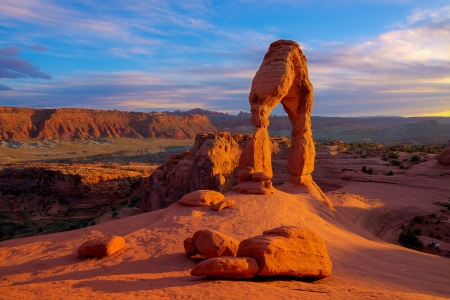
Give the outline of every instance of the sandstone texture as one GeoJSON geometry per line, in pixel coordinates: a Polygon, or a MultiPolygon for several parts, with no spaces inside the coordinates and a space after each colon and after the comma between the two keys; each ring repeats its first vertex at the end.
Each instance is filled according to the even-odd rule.
{"type": "Polygon", "coordinates": [[[175,116],[169,114],[155,113],[128,112],[112,110],[68,109],[41,109],[0,107],[0,139],[17,139],[64,140],[106,138],[114,137],[121,138],[172,138],[177,139],[194,138],[198,132],[217,131],[207,117],[199,115],[175,116]]]}
{"type": "Polygon", "coordinates": [[[450,140],[447,145],[438,157],[438,162],[443,165],[448,166],[450,166],[450,140]]]}
{"type": "Polygon", "coordinates": [[[260,267],[258,275],[265,276],[286,276],[309,277],[324,278],[331,275],[332,264],[326,247],[323,239],[317,234],[309,229],[290,226],[283,226],[268,231],[264,231],[262,236],[255,237],[244,240],[240,243],[237,257],[251,257],[256,259],[260,267]]]}
{"type": "Polygon", "coordinates": [[[144,212],[152,211],[167,207],[181,199],[184,195],[197,190],[213,190],[224,193],[230,190],[238,182],[237,175],[238,162],[243,148],[249,139],[248,136],[240,134],[233,134],[226,132],[221,132],[217,134],[209,133],[197,134],[194,145],[191,150],[178,154],[173,154],[159,167],[154,172],[144,183],[144,189],[141,196],[141,207],[144,212]]]}
{"type": "Polygon", "coordinates": [[[220,202],[224,199],[224,195],[222,193],[211,190],[199,190],[192,192],[185,195],[177,202],[181,204],[189,206],[203,206],[214,205],[220,202]]]}
{"type": "Polygon", "coordinates": [[[86,241],[78,248],[77,252],[80,256],[93,257],[100,257],[109,256],[118,251],[122,249],[125,245],[125,241],[123,237],[119,236],[113,236],[113,237],[104,239],[98,238],[86,241]]]}
{"type": "Polygon", "coordinates": [[[205,260],[201,262],[191,270],[191,275],[196,276],[207,276],[207,278],[221,278],[236,279],[253,278],[256,273],[258,272],[259,268],[258,264],[256,260],[252,258],[238,257],[240,258],[230,257],[217,257],[205,260]]]}
{"type": "Polygon", "coordinates": [[[195,246],[202,255],[209,258],[217,257],[222,256],[236,256],[239,246],[239,242],[235,239],[231,237],[214,230],[200,230],[195,232],[192,238],[194,240],[195,246]]]}
{"type": "Polygon", "coordinates": [[[235,205],[235,201],[233,200],[225,200],[218,203],[213,206],[213,210],[218,211],[219,211],[225,208],[233,207],[235,205]]]}
{"type": "MultiPolygon", "coordinates": [[[[306,59],[299,46],[296,42],[285,40],[280,40],[271,44],[269,49],[264,58],[262,63],[253,80],[249,98],[251,109],[251,117],[250,121],[255,127],[253,137],[241,155],[239,163],[239,180],[244,181],[251,181],[251,173],[263,172],[271,178],[273,176],[271,160],[271,144],[267,129],[269,125],[269,115],[273,108],[281,102],[289,118],[292,128],[292,136],[291,147],[288,157],[287,168],[291,175],[289,181],[296,184],[308,184],[312,182],[311,174],[314,169],[315,150],[312,135],[310,118],[313,105],[313,87],[309,80],[306,59]]],[[[252,194],[254,190],[268,194],[272,193],[274,189],[270,186],[257,189],[238,188],[234,191],[252,194]]]]}

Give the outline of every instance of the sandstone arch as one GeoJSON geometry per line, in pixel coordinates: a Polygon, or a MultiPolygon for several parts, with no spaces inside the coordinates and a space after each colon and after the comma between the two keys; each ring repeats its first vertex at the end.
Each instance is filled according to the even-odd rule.
{"type": "MultiPolygon", "coordinates": [[[[278,40],[270,45],[269,50],[265,55],[262,63],[253,80],[249,98],[252,116],[250,122],[256,126],[252,139],[242,153],[240,158],[238,176],[241,184],[250,181],[263,182],[255,177],[261,178],[261,173],[265,173],[265,177],[272,178],[271,152],[269,136],[267,128],[269,124],[269,115],[273,108],[281,102],[292,124],[292,144],[288,159],[287,169],[290,173],[290,182],[297,184],[306,184],[312,182],[311,174],[314,169],[315,150],[312,135],[310,117],[313,105],[313,88],[309,79],[305,56],[296,42],[287,40],[278,40]]],[[[271,184],[266,182],[260,189],[260,193],[271,193],[271,184]]],[[[247,192],[238,186],[237,191],[247,192]]]]}

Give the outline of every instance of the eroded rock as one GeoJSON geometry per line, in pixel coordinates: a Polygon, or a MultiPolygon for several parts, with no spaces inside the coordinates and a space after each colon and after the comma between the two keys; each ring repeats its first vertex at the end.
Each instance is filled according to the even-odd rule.
{"type": "Polygon", "coordinates": [[[193,256],[201,253],[199,251],[197,248],[193,239],[189,237],[184,240],[183,244],[185,251],[189,256],[193,256]]]}
{"type": "Polygon", "coordinates": [[[236,256],[239,246],[239,242],[235,239],[231,237],[214,230],[201,230],[196,232],[195,232],[192,238],[194,241],[196,247],[203,256],[210,258],[222,256],[236,256]]]}
{"type": "Polygon", "coordinates": [[[239,257],[251,257],[256,259],[260,267],[258,275],[263,276],[285,276],[310,277],[323,278],[331,275],[332,264],[328,254],[327,249],[323,240],[319,235],[309,229],[291,226],[284,226],[263,232],[263,235],[250,238],[241,242],[239,248],[237,255],[239,257]]]}
{"type": "Polygon", "coordinates": [[[252,258],[242,257],[237,258],[233,257],[217,257],[205,260],[201,262],[191,270],[191,275],[196,276],[206,276],[209,278],[223,278],[234,279],[253,278],[256,273],[258,272],[259,268],[258,264],[256,260],[252,258]]]}
{"type": "Polygon", "coordinates": [[[233,200],[225,200],[218,203],[213,206],[213,210],[218,211],[222,210],[222,209],[231,207],[235,205],[235,201],[233,200]]]}
{"type": "Polygon", "coordinates": [[[201,206],[214,205],[220,202],[224,199],[224,195],[222,193],[211,190],[199,190],[192,192],[185,195],[177,202],[181,204],[189,206],[201,206]]]}
{"type": "Polygon", "coordinates": [[[109,256],[118,251],[122,249],[125,245],[125,241],[123,237],[119,236],[114,236],[110,238],[97,238],[89,240],[85,242],[78,248],[77,252],[80,256],[93,257],[100,257],[109,256]]]}

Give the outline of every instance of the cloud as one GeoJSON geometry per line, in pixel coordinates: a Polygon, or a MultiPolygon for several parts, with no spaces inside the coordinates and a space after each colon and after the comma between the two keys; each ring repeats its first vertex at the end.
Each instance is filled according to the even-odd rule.
{"type": "Polygon", "coordinates": [[[35,50],[43,52],[46,51],[46,47],[42,45],[31,45],[33,46],[29,46],[29,48],[35,50]]]}
{"type": "MultiPolygon", "coordinates": [[[[32,64],[28,61],[20,58],[12,57],[19,55],[19,47],[13,45],[0,48],[0,79],[4,78],[9,79],[14,79],[30,77],[32,78],[51,79],[50,75],[40,71],[39,67],[32,64]]],[[[6,91],[10,91],[13,89],[1,83],[0,90],[6,91]]]]}

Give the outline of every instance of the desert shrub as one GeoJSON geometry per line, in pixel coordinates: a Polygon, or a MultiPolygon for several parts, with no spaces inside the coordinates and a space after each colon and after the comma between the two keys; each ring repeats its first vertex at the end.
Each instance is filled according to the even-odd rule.
{"type": "Polygon", "coordinates": [[[361,170],[361,172],[366,173],[367,173],[367,169],[366,166],[363,166],[361,170]]]}
{"type": "Polygon", "coordinates": [[[389,161],[388,160],[386,157],[382,157],[381,160],[385,161],[389,161]]]}
{"type": "Polygon", "coordinates": [[[434,237],[434,233],[433,232],[429,232],[428,236],[430,237],[434,237]]]}
{"type": "Polygon", "coordinates": [[[389,176],[393,176],[394,174],[392,170],[388,172],[384,175],[389,176]]]}
{"type": "Polygon", "coordinates": [[[399,157],[397,153],[391,152],[388,156],[389,158],[396,159],[399,157]]]}
{"type": "Polygon", "coordinates": [[[411,228],[407,228],[409,229],[405,232],[401,232],[398,239],[399,243],[404,246],[408,248],[416,248],[423,245],[422,241],[420,240],[411,228]]]}
{"type": "Polygon", "coordinates": [[[368,174],[373,174],[373,169],[371,168],[370,167],[367,171],[368,174]]]}
{"type": "Polygon", "coordinates": [[[390,163],[394,166],[401,166],[401,162],[397,160],[391,160],[390,163]]]}
{"type": "Polygon", "coordinates": [[[422,230],[421,228],[414,228],[413,230],[414,234],[419,235],[421,234],[422,230]]]}
{"type": "Polygon", "coordinates": [[[434,213],[431,214],[427,216],[431,217],[429,218],[436,218],[436,214],[434,213]]]}
{"type": "Polygon", "coordinates": [[[421,216],[415,216],[414,218],[414,222],[421,224],[424,220],[425,219],[421,216]]]}
{"type": "Polygon", "coordinates": [[[436,233],[435,238],[441,240],[442,238],[443,237],[438,234],[437,235],[436,233]]]}
{"type": "Polygon", "coordinates": [[[342,168],[341,172],[342,170],[343,172],[349,170],[346,168],[342,168]]]}
{"type": "Polygon", "coordinates": [[[420,163],[420,157],[418,155],[414,155],[410,158],[410,162],[416,164],[420,163]]]}

